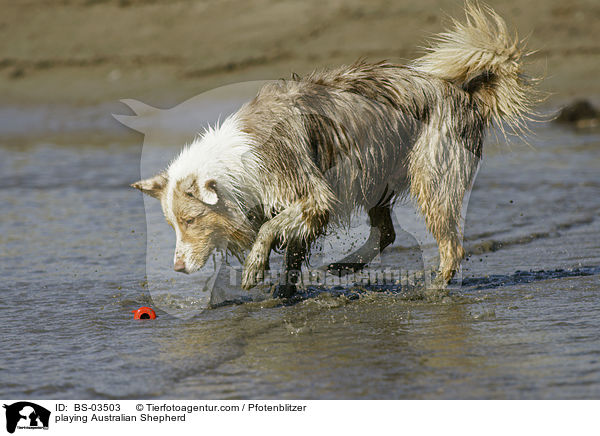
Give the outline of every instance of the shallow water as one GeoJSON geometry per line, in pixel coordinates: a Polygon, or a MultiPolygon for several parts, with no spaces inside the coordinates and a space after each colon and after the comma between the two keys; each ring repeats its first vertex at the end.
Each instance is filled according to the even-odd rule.
{"type": "MultiPolygon", "coordinates": [[[[126,186],[139,177],[141,147],[116,140],[101,145],[91,136],[73,147],[58,140],[20,142],[3,138],[0,148],[0,201],[3,210],[0,219],[0,398],[199,398],[224,399],[257,398],[350,399],[386,398],[543,399],[600,397],[600,177],[600,131],[577,132],[540,124],[530,146],[517,143],[508,148],[491,137],[467,208],[465,238],[468,259],[463,263],[462,284],[456,281],[447,297],[428,298],[401,287],[310,288],[296,304],[281,306],[277,301],[260,298],[244,304],[224,304],[183,319],[161,309],[157,321],[133,321],[130,311],[142,305],[163,307],[147,284],[146,221],[142,195],[126,186]]],[[[398,240],[381,259],[388,265],[419,265],[418,247],[410,234],[399,232],[398,240]]],[[[185,276],[193,289],[194,276],[185,276]]],[[[170,269],[171,256],[163,260],[170,269]]]]}

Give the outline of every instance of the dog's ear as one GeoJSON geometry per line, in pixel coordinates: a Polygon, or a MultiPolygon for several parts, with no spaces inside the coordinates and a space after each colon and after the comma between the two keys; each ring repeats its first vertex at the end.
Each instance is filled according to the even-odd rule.
{"type": "Polygon", "coordinates": [[[142,180],[132,184],[131,186],[141,191],[146,194],[159,199],[161,196],[167,184],[168,180],[164,173],[160,173],[154,177],[142,180]]]}
{"type": "Polygon", "coordinates": [[[215,179],[210,179],[205,181],[203,185],[202,194],[202,201],[210,205],[214,205],[218,202],[217,183],[215,179]]]}
{"type": "Polygon", "coordinates": [[[193,176],[189,176],[181,182],[181,187],[187,196],[196,198],[206,204],[211,205],[217,204],[219,198],[217,190],[217,183],[215,179],[210,179],[203,181],[193,176]]]}

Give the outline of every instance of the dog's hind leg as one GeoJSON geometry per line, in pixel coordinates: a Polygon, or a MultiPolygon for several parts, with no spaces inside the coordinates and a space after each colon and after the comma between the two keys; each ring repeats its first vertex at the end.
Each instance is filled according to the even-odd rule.
{"type": "Polygon", "coordinates": [[[448,284],[458,270],[465,253],[461,243],[461,218],[462,206],[466,191],[470,187],[476,171],[479,158],[467,151],[466,147],[459,145],[452,150],[446,152],[445,159],[431,161],[429,157],[432,153],[414,153],[410,166],[411,188],[411,194],[417,203],[421,213],[424,217],[427,228],[437,241],[440,258],[439,272],[437,282],[442,285],[448,284]]]}
{"type": "Polygon", "coordinates": [[[440,262],[438,275],[440,284],[444,285],[450,281],[454,276],[459,267],[465,253],[460,241],[457,216],[444,205],[436,202],[437,198],[429,193],[429,191],[421,186],[417,201],[422,214],[423,214],[428,229],[433,235],[437,241],[440,258],[440,262]]]}
{"type": "Polygon", "coordinates": [[[396,236],[393,223],[391,216],[391,207],[389,204],[384,206],[375,206],[368,211],[371,227],[369,236],[366,242],[357,250],[338,262],[333,263],[326,266],[328,271],[339,276],[358,271],[362,269],[388,246],[394,242],[396,236]]]}

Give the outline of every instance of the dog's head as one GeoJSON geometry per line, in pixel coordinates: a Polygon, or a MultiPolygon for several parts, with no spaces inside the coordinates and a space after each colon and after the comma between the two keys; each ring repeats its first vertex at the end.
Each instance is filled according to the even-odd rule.
{"type": "Polygon", "coordinates": [[[243,216],[221,188],[216,178],[204,178],[194,173],[181,177],[172,177],[167,171],[148,179],[141,180],[131,185],[146,194],[158,199],[161,203],[164,215],[169,225],[176,231],[176,245],[174,257],[174,269],[179,272],[192,273],[203,267],[211,253],[216,249],[228,249],[235,251],[250,246],[252,236],[243,216]]]}

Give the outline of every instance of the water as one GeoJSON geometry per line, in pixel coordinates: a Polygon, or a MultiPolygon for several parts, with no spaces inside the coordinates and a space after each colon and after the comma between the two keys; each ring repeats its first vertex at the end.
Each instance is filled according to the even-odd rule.
{"type": "MultiPolygon", "coordinates": [[[[161,310],[162,303],[154,300],[146,280],[146,223],[142,195],[126,186],[139,177],[141,143],[79,135],[76,141],[61,138],[20,140],[4,138],[0,147],[0,205],[0,350],[0,398],[185,398],[422,399],[547,399],[600,397],[600,225],[600,131],[577,132],[540,124],[530,146],[517,143],[509,149],[491,138],[469,202],[466,218],[465,245],[469,255],[463,265],[462,286],[455,285],[447,297],[427,299],[401,288],[311,289],[297,304],[282,306],[275,300],[259,298],[244,304],[224,304],[183,319],[161,310]],[[159,308],[157,321],[133,321],[130,311],[145,304],[159,308]]],[[[385,264],[415,264],[416,242],[408,233],[399,232],[399,239],[383,257],[385,264]]]]}

